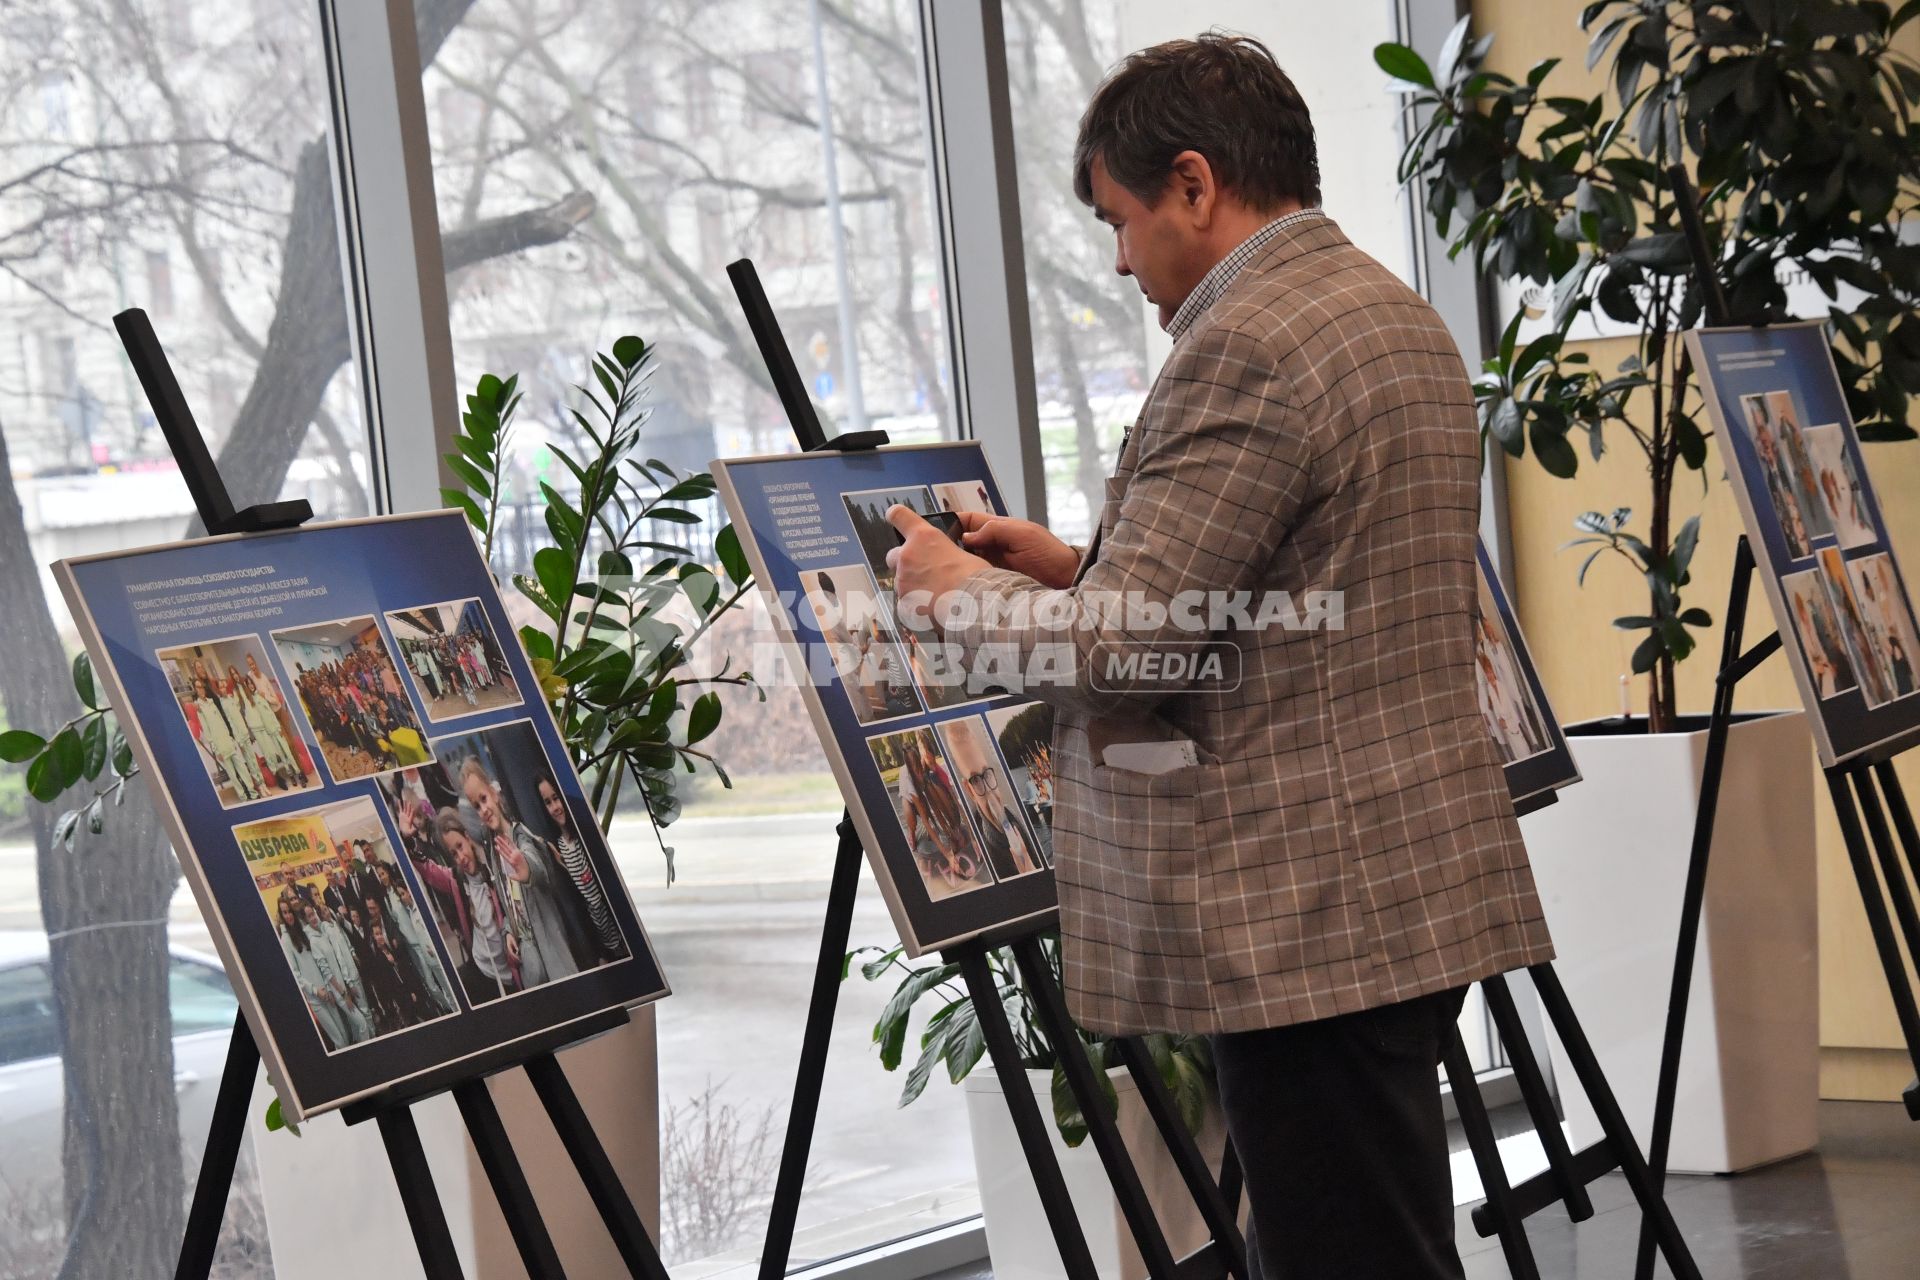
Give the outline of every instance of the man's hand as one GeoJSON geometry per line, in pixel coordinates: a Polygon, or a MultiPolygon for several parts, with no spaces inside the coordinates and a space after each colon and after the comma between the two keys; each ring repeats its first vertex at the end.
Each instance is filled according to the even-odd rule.
{"type": "Polygon", "coordinates": [[[937,602],[948,592],[959,587],[976,572],[992,567],[989,561],[960,549],[937,527],[927,522],[914,510],[902,504],[894,504],[886,513],[888,521],[905,540],[903,545],[886,553],[888,564],[894,569],[896,600],[903,602],[916,593],[923,593],[927,611],[938,618],[937,602]]]}
{"type": "Polygon", "coordinates": [[[960,512],[964,547],[994,566],[1022,574],[1049,588],[1062,589],[1070,586],[1079,563],[1080,553],[1036,522],[1004,516],[975,512],[960,512]]]}

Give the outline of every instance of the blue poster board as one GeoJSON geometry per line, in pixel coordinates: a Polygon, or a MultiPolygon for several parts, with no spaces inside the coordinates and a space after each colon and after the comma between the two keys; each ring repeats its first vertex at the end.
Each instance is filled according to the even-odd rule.
{"type": "Polygon", "coordinates": [[[1581,780],[1563,730],[1555,718],[1511,606],[1484,543],[1476,542],[1477,609],[1475,638],[1476,690],[1479,708],[1499,754],[1515,806],[1581,780]]]}
{"type": "Polygon", "coordinates": [[[804,698],[908,954],[917,956],[1007,925],[1050,923],[1057,904],[1052,869],[1051,712],[1043,703],[988,690],[962,672],[946,671],[892,615],[893,582],[884,556],[900,540],[884,517],[889,506],[1006,514],[1000,494],[977,442],[956,442],[845,453],[824,452],[717,461],[711,466],[804,698]]]}
{"type": "Polygon", "coordinates": [[[1705,329],[1685,334],[1769,601],[1815,731],[1823,764],[1884,759],[1920,737],[1920,628],[1864,463],[1822,322],[1758,328],[1705,329]]]}
{"type": "Polygon", "coordinates": [[[288,1118],[297,1121],[536,1034],[669,992],[490,574],[460,513],[433,512],[192,541],[57,562],[54,569],[101,681],[154,796],[288,1118]]]}

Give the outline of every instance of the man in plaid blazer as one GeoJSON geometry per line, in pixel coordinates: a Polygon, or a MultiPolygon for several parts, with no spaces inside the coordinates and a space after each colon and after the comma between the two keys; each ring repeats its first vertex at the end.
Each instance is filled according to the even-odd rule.
{"type": "Polygon", "coordinates": [[[1082,121],[1075,187],[1116,235],[1118,273],[1136,278],[1175,344],[1121,450],[1092,546],[1073,549],[1024,520],[969,517],[962,552],[903,506],[889,515],[907,539],[896,555],[903,612],[922,611],[976,666],[1067,674],[1023,689],[1055,706],[1055,845],[1068,997],[1085,1027],[1120,1034],[1168,1031],[1211,1034],[1227,1123],[1247,1171],[1256,1255],[1269,1277],[1459,1277],[1437,1064],[1469,983],[1552,955],[1502,771],[1476,702],[1473,641],[1479,449],[1471,391],[1456,347],[1428,303],[1348,241],[1321,209],[1311,123],[1296,90],[1257,41],[1211,34],[1135,53],[1102,86],[1082,121]],[[1168,655],[1222,654],[1218,673],[1160,675],[1168,655]],[[1109,762],[1113,746],[1125,745],[1145,770],[1109,762]]]}

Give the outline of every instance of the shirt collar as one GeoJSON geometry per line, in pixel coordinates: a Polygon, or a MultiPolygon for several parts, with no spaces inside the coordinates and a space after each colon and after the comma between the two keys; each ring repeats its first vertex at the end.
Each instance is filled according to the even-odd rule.
{"type": "Polygon", "coordinates": [[[1325,217],[1323,209],[1316,207],[1297,210],[1283,215],[1267,223],[1231,251],[1206,274],[1177,310],[1165,330],[1177,342],[1219,298],[1260,250],[1280,232],[1288,227],[1310,219],[1325,217]]]}

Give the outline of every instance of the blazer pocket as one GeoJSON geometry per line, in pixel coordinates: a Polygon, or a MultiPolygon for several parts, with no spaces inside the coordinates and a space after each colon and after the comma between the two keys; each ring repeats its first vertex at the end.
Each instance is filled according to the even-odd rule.
{"type": "Polygon", "coordinates": [[[1200,954],[1196,833],[1201,766],[1186,767],[1159,774],[1145,774],[1098,764],[1092,770],[1088,828],[1095,846],[1089,853],[1099,872],[1091,878],[1105,899],[1103,913],[1109,920],[1124,921],[1126,943],[1139,965],[1143,987],[1176,984],[1194,974],[1166,967],[1196,960],[1200,954]]]}

